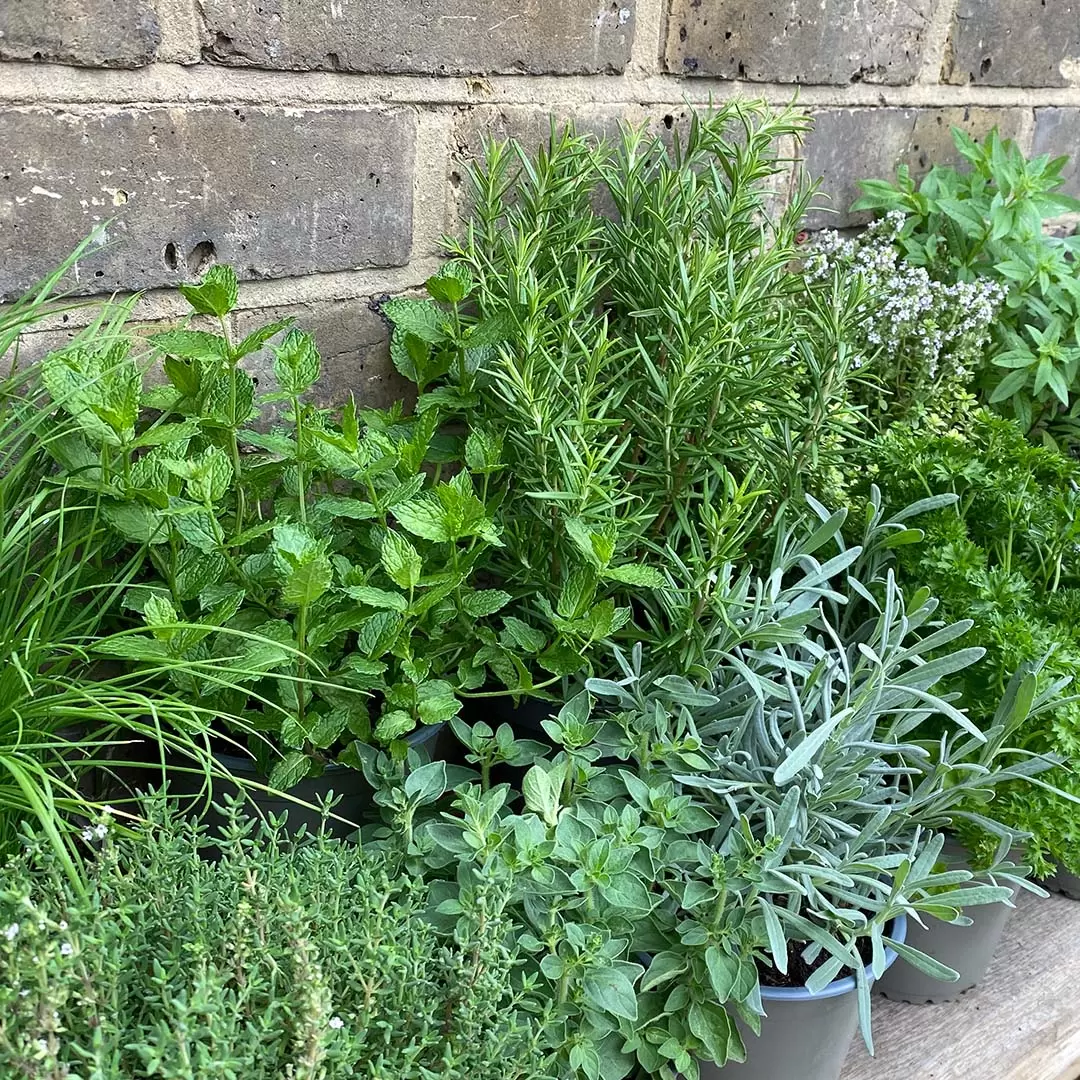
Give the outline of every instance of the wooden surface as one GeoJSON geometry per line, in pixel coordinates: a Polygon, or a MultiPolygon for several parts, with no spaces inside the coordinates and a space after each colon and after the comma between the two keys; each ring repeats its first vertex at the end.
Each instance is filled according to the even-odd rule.
{"type": "Polygon", "coordinates": [[[870,1058],[858,1034],[841,1080],[1078,1080],[1080,1076],[1080,902],[1054,895],[1044,900],[1022,892],[995,959],[983,983],[949,1004],[910,1005],[874,998],[875,1058],[870,1058]]]}

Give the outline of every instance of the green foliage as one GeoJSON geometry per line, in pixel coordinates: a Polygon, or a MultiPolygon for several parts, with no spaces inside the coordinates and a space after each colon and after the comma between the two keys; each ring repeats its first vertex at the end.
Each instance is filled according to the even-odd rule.
{"type": "Polygon", "coordinates": [[[1016,145],[992,131],[980,145],[956,127],[952,130],[957,149],[970,167],[964,172],[950,166],[935,166],[917,187],[903,166],[895,185],[879,180],[862,182],[863,195],[854,208],[902,213],[906,219],[898,243],[908,263],[925,268],[935,280],[950,283],[989,279],[1008,292],[977,382],[986,401],[1048,440],[1077,441],[1077,378],[1080,367],[1080,279],[1076,259],[1080,238],[1049,236],[1044,230],[1045,219],[1080,209],[1080,202],[1059,193],[1066,157],[1041,156],[1028,161],[1016,145]]]}
{"type": "MultiPolygon", "coordinates": [[[[147,734],[188,756],[193,766],[208,769],[207,730],[218,714],[164,688],[172,663],[165,657],[139,671],[121,671],[98,664],[101,649],[122,646],[122,639],[109,635],[122,595],[140,570],[141,552],[121,553],[107,519],[112,508],[80,478],[96,463],[73,460],[70,476],[57,475],[54,459],[67,457],[80,437],[75,420],[57,416],[45,400],[39,366],[18,367],[19,335],[40,319],[67,306],[53,295],[86,243],[44,283],[0,314],[0,362],[11,367],[0,383],[0,657],[0,860],[13,849],[20,821],[34,819],[72,880],[79,881],[81,856],[73,837],[75,816],[87,811],[85,775],[105,758],[123,759],[123,740],[147,734]]],[[[96,396],[93,387],[76,381],[71,388],[71,410],[106,443],[113,432],[126,432],[130,418],[130,381],[118,380],[109,393],[96,396]]],[[[125,353],[123,326],[131,305],[104,306],[74,340],[71,350],[102,357],[103,368],[125,353]]]]}
{"type": "Polygon", "coordinates": [[[148,632],[124,637],[112,650],[126,660],[173,663],[174,687],[202,708],[236,714],[261,734],[250,743],[273,783],[288,786],[335,759],[356,763],[352,742],[398,743],[419,724],[438,724],[457,714],[463,694],[494,678],[516,693],[532,689],[530,669],[550,641],[518,619],[498,614],[511,594],[476,587],[477,568],[502,541],[487,488],[494,466],[479,469],[481,491],[468,468],[442,480],[439,466],[438,407],[407,418],[399,404],[386,411],[360,410],[350,401],[338,418],[306,401],[321,372],[313,338],[283,321],[263,326],[235,344],[224,320],[236,302],[235,274],[221,265],[184,291],[195,312],[218,317],[221,333],[181,328],[151,338],[168,383],[147,388],[128,340],[83,344],[52,354],[44,364],[45,385],[77,427],[53,448],[70,486],[92,493],[118,540],[147,553],[146,566],[126,600],[148,632]],[[259,398],[241,360],[269,347],[277,390],[259,398]],[[280,409],[279,424],[266,431],[269,405],[280,409]]]}
{"type": "Polygon", "coordinates": [[[804,184],[779,215],[770,207],[770,187],[786,169],[777,147],[805,131],[806,118],[792,111],[773,112],[761,102],[733,102],[694,116],[687,137],[670,143],[628,128],[614,141],[591,141],[568,126],[532,155],[516,143],[490,145],[485,165],[472,174],[473,215],[462,241],[447,243],[454,260],[429,286],[431,299],[388,303],[399,369],[420,383],[419,410],[437,404],[466,422],[468,465],[500,461],[505,548],[494,563],[504,582],[536,595],[535,611],[553,631],[594,656],[609,654],[595,646],[628,630],[631,606],[662,585],[671,557],[691,560],[703,576],[743,547],[762,515],[810,490],[831,499],[842,485],[839,463],[856,426],[846,393],[852,355],[845,342],[861,294],[839,280],[813,285],[791,270],[799,222],[812,192],[804,184]]]}
{"type": "Polygon", "coordinates": [[[425,916],[429,892],[422,882],[398,875],[393,862],[322,837],[285,840],[233,819],[218,844],[220,861],[206,861],[201,852],[207,841],[151,806],[148,823],[136,838],[116,838],[107,816],[85,896],[72,890],[59,872],[54,857],[38,845],[6,866],[0,900],[0,1072],[7,1076],[246,1078],[326,1080],[351,1076],[392,1077],[396,1080],[537,1080],[548,1075],[536,1046],[543,1018],[528,1015],[532,988],[518,977],[517,949],[497,890],[480,891],[453,921],[453,934],[438,934],[425,916]]]}
{"type": "MultiPolygon", "coordinates": [[[[873,969],[880,974],[890,921],[904,911],[961,920],[963,907],[1005,900],[1025,870],[1005,860],[1014,835],[984,808],[997,785],[1018,777],[1034,777],[1052,764],[1009,743],[1030,707],[1042,707],[1026,671],[1012,683],[983,733],[937,689],[945,678],[980,656],[979,648],[942,651],[969,627],[934,623],[937,605],[924,589],[905,600],[888,571],[888,552],[910,539],[909,518],[927,508],[923,503],[887,521],[874,501],[858,548],[843,545],[844,514],[822,515],[819,529],[784,531],[764,581],[729,564],[701,618],[700,655],[687,678],[666,657],[647,669],[640,647],[619,660],[619,680],[594,679],[543,726],[557,753],[536,761],[539,748],[477,726],[461,735],[483,768],[478,784],[457,785],[453,811],[432,815],[430,808],[452,779],[435,771],[377,796],[396,835],[405,835],[409,866],[442,877],[440,912],[451,916],[482,884],[509,886],[529,970],[557,1005],[545,1036],[565,1075],[617,1080],[639,1069],[650,1076],[697,1078],[699,1061],[742,1061],[745,1050],[735,1016],[756,1032],[761,1024],[760,971],[783,972],[799,956],[814,969],[809,985],[818,989],[848,971],[858,979],[864,1035],[869,1043],[869,993],[857,944],[868,941],[873,969]],[[1001,838],[985,877],[938,867],[946,828],[967,819],[1001,838]],[[504,785],[491,787],[487,765],[496,760],[535,763],[525,777],[519,806],[504,785]],[[921,735],[936,720],[947,730],[941,739],[921,735]],[[868,619],[855,608],[881,598],[868,619]]],[[[904,954],[925,969],[949,978],[949,970],[909,948],[904,954]]]]}
{"type": "MultiPolygon", "coordinates": [[[[1080,532],[1080,469],[1075,460],[1048,448],[1032,446],[1012,421],[978,412],[965,430],[936,434],[896,428],[876,443],[873,458],[876,473],[891,506],[920,495],[948,493],[956,497],[955,504],[922,517],[927,542],[897,551],[904,578],[925,584],[940,597],[944,618],[973,620],[972,637],[987,650],[981,663],[950,676],[949,683],[980,724],[988,719],[1012,674],[1026,664],[1039,664],[1040,686],[1058,691],[1049,708],[1036,713],[1022,731],[1022,746],[1061,755],[1074,765],[1080,760],[1080,708],[1060,690],[1080,673],[1080,620],[1080,566],[1076,557],[1080,532]]],[[[1057,861],[1078,870],[1076,838],[1080,829],[1080,811],[1071,799],[1080,793],[1073,769],[1056,771],[1054,781],[1067,795],[1018,784],[999,796],[996,815],[1018,830],[1033,833],[1028,856],[1041,874],[1057,861]]]]}

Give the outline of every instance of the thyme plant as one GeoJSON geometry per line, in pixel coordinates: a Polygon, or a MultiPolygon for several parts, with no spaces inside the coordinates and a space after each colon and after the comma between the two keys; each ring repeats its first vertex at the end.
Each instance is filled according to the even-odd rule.
{"type": "Polygon", "coordinates": [[[549,1076],[538,1048],[544,1013],[529,1014],[531,981],[520,979],[512,926],[501,912],[499,892],[487,889],[462,906],[449,935],[438,934],[425,916],[428,894],[424,882],[399,875],[393,862],[321,836],[288,841],[272,830],[253,833],[253,824],[236,813],[216,845],[221,857],[211,863],[201,850],[210,842],[154,804],[137,836],[120,835],[108,814],[90,831],[97,850],[84,895],[67,884],[52,853],[32,841],[24,856],[7,863],[0,892],[0,1072],[11,1077],[243,1077],[247,1080],[317,1080],[361,1076],[414,1080],[537,1080],[549,1076]]]}

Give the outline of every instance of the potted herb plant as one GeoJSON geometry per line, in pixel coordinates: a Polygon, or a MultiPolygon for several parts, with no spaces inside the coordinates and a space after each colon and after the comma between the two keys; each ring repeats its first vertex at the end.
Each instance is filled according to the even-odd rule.
{"type": "Polygon", "coordinates": [[[501,613],[512,597],[501,589],[478,587],[478,568],[502,540],[487,503],[487,478],[498,466],[497,447],[471,439],[466,451],[472,466],[444,479],[433,447],[441,418],[436,407],[406,418],[400,405],[383,412],[346,405],[338,419],[305,401],[321,370],[314,339],[282,322],[258,329],[236,344],[229,338],[227,318],[237,303],[237,280],[229,267],[215,266],[199,284],[182,288],[194,312],[220,323],[220,333],[183,328],[152,337],[167,383],[147,388],[126,339],[102,351],[79,346],[50,355],[43,367],[47,387],[80,429],[55,452],[71,483],[99,493],[117,544],[145,550],[146,571],[127,603],[144,627],[111,644],[113,653],[136,663],[172,658],[172,682],[206,708],[241,716],[256,734],[248,744],[261,783],[286,791],[305,781],[304,798],[347,785],[355,796],[365,787],[359,772],[334,768],[359,765],[356,746],[376,742],[404,756],[406,743],[423,741],[460,710],[462,695],[479,689],[494,671],[511,690],[531,689],[530,666],[550,642],[520,618],[501,613]],[[277,390],[256,401],[255,384],[240,362],[269,345],[277,390]],[[283,424],[268,429],[256,423],[270,403],[283,408],[283,424]]]}
{"type": "Polygon", "coordinates": [[[156,802],[140,808],[139,829],[120,829],[108,813],[90,829],[96,851],[85,880],[67,881],[56,855],[35,836],[24,854],[5,863],[0,900],[0,1074],[7,1076],[78,1075],[93,1069],[107,1076],[172,1075],[207,1076],[221,1070],[252,1080],[329,1080],[365,1074],[404,1080],[531,1080],[548,1075],[540,1048],[547,1006],[516,980],[517,952],[498,888],[468,899],[453,922],[454,934],[440,935],[425,916],[429,892],[424,882],[398,873],[394,861],[324,836],[286,840],[229,809],[216,863],[201,857],[210,840],[156,802]]]}
{"type": "MultiPolygon", "coordinates": [[[[1033,446],[1014,422],[979,409],[963,424],[944,432],[932,426],[897,425],[872,443],[867,459],[889,505],[896,506],[923,495],[948,496],[949,502],[921,516],[927,542],[896,549],[896,573],[903,579],[927,584],[939,598],[945,619],[969,618],[986,654],[977,664],[947,676],[947,689],[960,695],[978,724],[988,724],[1013,673],[1028,665],[1036,677],[1039,708],[1033,708],[1015,737],[1026,750],[1062,757],[1067,765],[1052,773],[1053,786],[1023,779],[1001,788],[995,802],[995,817],[1028,836],[1023,858],[1041,879],[1059,870],[1071,875],[1080,871],[1080,793],[1075,770],[1080,704],[1072,692],[1078,671],[1077,602],[1080,573],[1075,544],[1080,533],[1080,472],[1075,459],[1048,446],[1033,446]]],[[[979,858],[986,858],[997,839],[966,828],[962,838],[979,858]]]]}
{"type": "MultiPolygon", "coordinates": [[[[786,504],[801,514],[803,489],[839,498],[844,484],[841,463],[857,417],[848,393],[858,359],[847,343],[864,295],[855,274],[836,284],[795,272],[801,217],[814,192],[802,174],[784,211],[777,212],[770,190],[789,167],[782,146],[807,130],[808,117],[758,101],[733,101],[693,113],[687,129],[663,136],[628,127],[611,139],[594,139],[567,125],[534,151],[515,142],[489,145],[484,163],[471,171],[472,215],[461,239],[447,244],[455,277],[436,280],[425,299],[393,298],[381,308],[393,326],[392,355],[401,373],[417,383],[421,408],[430,401],[465,426],[472,439],[499,444],[502,547],[491,554],[499,586],[521,595],[535,625],[572,648],[540,657],[554,675],[575,674],[584,655],[597,675],[611,668],[610,640],[651,640],[655,648],[677,647],[643,617],[651,593],[664,587],[669,556],[701,573],[696,587],[707,593],[710,575],[753,540],[757,523],[786,504]]],[[[554,703],[508,717],[531,739],[543,738],[541,722],[558,711],[554,703]]]]}
{"type": "MultiPolygon", "coordinates": [[[[963,807],[988,800],[997,784],[1050,767],[1050,762],[1011,748],[1006,740],[1025,699],[1019,691],[1003,708],[1009,719],[984,732],[934,690],[945,673],[973,662],[978,648],[942,652],[968,625],[934,626],[935,603],[924,591],[905,601],[892,578],[875,576],[881,551],[910,531],[902,521],[883,521],[875,504],[862,546],[845,549],[840,532],[844,514],[830,515],[813,534],[784,532],[765,580],[726,567],[704,612],[691,591],[670,590],[667,609],[692,611],[702,628],[695,679],[645,665],[641,647],[620,661],[622,679],[592,679],[548,727],[559,753],[532,766],[522,787],[523,807],[485,771],[476,787],[459,788],[454,810],[420,822],[406,794],[383,799],[391,820],[408,818],[414,864],[445,875],[442,907],[448,914],[478,881],[513,881],[515,906],[529,930],[522,939],[536,977],[548,979],[563,1024],[549,1030],[552,1051],[572,1076],[610,1080],[634,1074],[696,1078],[745,1059],[747,1076],[835,1078],[857,1025],[870,1043],[870,987],[897,954],[940,979],[957,973],[904,941],[905,923],[935,915],[952,920],[965,908],[1007,903],[1024,870],[1004,858],[1013,834],[990,817],[963,807]],[[964,814],[1006,837],[1002,853],[985,873],[938,867],[948,830],[964,814]],[[934,717],[949,727],[943,739],[921,740],[917,733],[934,717]],[[829,544],[838,550],[822,562],[816,555],[829,544]]],[[[496,753],[485,738],[476,755],[496,753]]]]}

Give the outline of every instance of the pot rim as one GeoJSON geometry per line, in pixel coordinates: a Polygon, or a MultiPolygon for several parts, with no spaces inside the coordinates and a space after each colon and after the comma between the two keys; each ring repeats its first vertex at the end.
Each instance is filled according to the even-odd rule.
{"type": "MultiPolygon", "coordinates": [[[[835,980],[817,993],[812,993],[805,987],[772,987],[760,986],[760,993],[762,1000],[790,1000],[815,1001],[841,996],[856,990],[856,976],[850,975],[835,980]]],[[[901,913],[889,922],[893,932],[889,935],[902,943],[906,939],[907,917],[905,913],[901,913]]],[[[899,955],[886,945],[886,971],[899,955]]],[[[871,965],[867,965],[864,969],[867,979],[873,981],[871,965]]]]}

